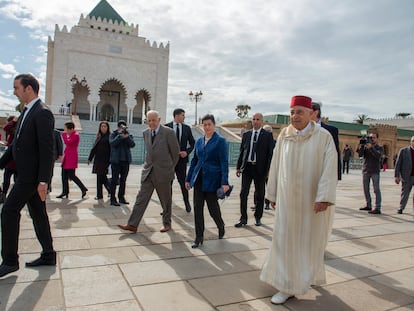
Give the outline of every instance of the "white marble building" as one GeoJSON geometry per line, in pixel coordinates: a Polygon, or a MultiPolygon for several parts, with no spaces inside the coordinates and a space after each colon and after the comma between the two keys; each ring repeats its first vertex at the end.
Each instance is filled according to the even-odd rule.
{"type": "Polygon", "coordinates": [[[83,119],[98,121],[102,120],[115,121],[122,119],[126,120],[128,124],[141,123],[145,120],[145,112],[150,109],[158,110],[162,119],[166,121],[169,53],[169,44],[151,42],[138,34],[138,25],[127,24],[106,0],[102,0],[97,5],[85,18],[82,13],[78,24],[69,29],[65,26],[61,27],[56,25],[53,39],[49,36],[48,49],[46,87],[46,103],[56,113],[69,113],[83,119]]]}

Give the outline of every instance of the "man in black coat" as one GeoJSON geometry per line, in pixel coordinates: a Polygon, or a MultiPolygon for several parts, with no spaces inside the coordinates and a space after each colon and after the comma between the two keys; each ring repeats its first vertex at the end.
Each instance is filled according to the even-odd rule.
{"type": "Polygon", "coordinates": [[[334,126],[321,122],[321,104],[314,102],[312,102],[312,108],[314,112],[312,116],[312,120],[314,121],[322,127],[329,131],[334,141],[338,156],[338,166],[337,164],[338,172],[338,180],[341,180],[342,173],[341,166],[341,152],[339,148],[339,133],[338,129],[334,126]]]}
{"type": "Polygon", "coordinates": [[[180,185],[186,210],[189,213],[191,210],[191,206],[189,202],[189,196],[188,191],[185,187],[185,182],[187,170],[187,164],[189,160],[189,155],[194,148],[195,141],[190,126],[184,124],[185,115],[185,111],[180,108],[176,108],[173,113],[174,120],[166,124],[165,125],[171,128],[175,131],[176,135],[180,148],[180,155],[178,163],[175,167],[175,171],[178,181],[180,185]]]}
{"type": "Polygon", "coordinates": [[[239,177],[242,175],[242,182],[240,196],[240,209],[241,215],[239,223],[234,226],[238,228],[245,226],[248,218],[247,213],[247,202],[251,184],[253,180],[255,187],[255,191],[256,207],[254,216],[256,221],[255,225],[260,226],[263,213],[265,189],[265,184],[269,169],[273,153],[274,141],[272,133],[262,129],[263,121],[263,115],[260,113],[255,113],[252,118],[253,129],[243,134],[236,171],[236,176],[239,177]]]}
{"type": "Polygon", "coordinates": [[[18,120],[15,139],[0,159],[0,168],[4,168],[13,158],[16,162],[17,179],[5,202],[1,213],[2,245],[1,253],[3,261],[0,267],[0,277],[4,276],[19,269],[18,249],[20,213],[26,203],[34,226],[35,231],[42,248],[41,258],[26,263],[26,267],[31,267],[43,265],[56,265],[56,253],[53,248],[50,226],[45,203],[48,185],[54,161],[53,147],[54,143],[54,116],[47,107],[43,105],[38,95],[39,87],[38,81],[30,74],[20,74],[14,80],[14,93],[21,103],[26,105],[18,120]]]}

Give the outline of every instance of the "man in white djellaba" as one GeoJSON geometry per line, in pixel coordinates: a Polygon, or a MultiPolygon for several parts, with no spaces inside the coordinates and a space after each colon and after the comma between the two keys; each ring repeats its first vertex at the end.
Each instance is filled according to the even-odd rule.
{"type": "Polygon", "coordinates": [[[272,243],[261,272],[260,279],[276,288],[278,292],[271,299],[272,304],[282,304],[291,297],[304,294],[308,291],[311,285],[319,285],[325,283],[324,253],[332,226],[336,196],[337,172],[337,153],[331,134],[311,120],[312,110],[312,99],[305,96],[294,96],[291,101],[290,108],[290,125],[282,130],[277,140],[270,168],[266,196],[275,210],[275,219],[272,243]]]}

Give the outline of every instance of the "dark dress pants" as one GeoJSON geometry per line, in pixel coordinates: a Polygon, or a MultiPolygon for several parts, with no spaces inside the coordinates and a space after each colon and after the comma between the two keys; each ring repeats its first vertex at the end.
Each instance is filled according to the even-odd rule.
{"type": "Polygon", "coordinates": [[[119,199],[124,199],[125,197],[126,180],[129,172],[129,162],[124,161],[124,162],[117,163],[111,164],[112,173],[111,186],[111,201],[116,201],[116,195],[115,197],[116,187],[118,183],[119,185],[118,196],[119,199]]]}
{"type": "Polygon", "coordinates": [[[87,188],[75,174],[75,169],[63,169],[62,167],[62,193],[64,194],[68,194],[69,192],[69,179],[73,181],[81,190],[82,192],[87,191],[87,188]]]}
{"type": "Polygon", "coordinates": [[[178,182],[179,182],[184,202],[187,206],[189,203],[189,196],[188,191],[185,186],[186,173],[187,169],[187,158],[180,158],[175,168],[175,172],[177,177],[178,182]]]}
{"type": "Polygon", "coordinates": [[[103,196],[103,185],[109,194],[110,192],[110,187],[107,176],[106,174],[97,174],[97,196],[98,198],[102,198],[103,196]]]}
{"type": "Polygon", "coordinates": [[[6,196],[11,183],[11,177],[14,176],[14,182],[16,182],[16,169],[6,168],[4,169],[3,184],[3,192],[6,196]]]}
{"type": "Polygon", "coordinates": [[[42,202],[37,192],[38,183],[20,183],[17,181],[10,192],[4,204],[1,214],[2,242],[2,252],[3,264],[11,266],[18,265],[18,246],[21,212],[26,203],[33,223],[36,235],[41,245],[42,249],[41,258],[48,259],[54,258],[55,254],[50,228],[45,202],[42,202]]]}
{"type": "Polygon", "coordinates": [[[210,215],[213,219],[216,224],[217,228],[223,228],[225,225],[221,215],[221,213],[216,192],[206,192],[202,191],[202,172],[200,171],[197,179],[194,186],[194,208],[195,228],[196,238],[203,238],[204,228],[205,230],[204,219],[204,202],[206,202],[210,215]]]}
{"type": "Polygon", "coordinates": [[[242,182],[240,196],[240,214],[241,212],[240,222],[247,224],[248,215],[247,214],[247,205],[248,197],[252,181],[254,182],[255,188],[255,208],[256,206],[254,217],[257,219],[261,219],[263,215],[263,211],[265,190],[265,186],[266,176],[262,176],[256,171],[256,166],[248,162],[242,174],[242,182]]]}

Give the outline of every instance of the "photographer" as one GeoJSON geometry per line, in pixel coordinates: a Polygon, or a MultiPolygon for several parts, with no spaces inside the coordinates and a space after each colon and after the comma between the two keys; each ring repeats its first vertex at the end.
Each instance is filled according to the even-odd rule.
{"type": "Polygon", "coordinates": [[[135,143],[131,134],[129,134],[126,122],[123,120],[118,120],[118,128],[110,135],[109,140],[111,151],[110,160],[112,172],[112,177],[110,189],[110,201],[112,206],[120,206],[120,203],[125,204],[129,204],[125,198],[125,193],[126,181],[129,170],[129,165],[132,160],[132,158],[130,149],[134,147],[135,143]],[[119,204],[115,196],[116,186],[119,182],[119,187],[118,194],[119,204]]]}
{"type": "Polygon", "coordinates": [[[371,214],[381,214],[381,202],[380,179],[380,168],[382,165],[382,160],[384,152],[383,147],[377,144],[378,138],[378,133],[372,133],[367,136],[362,138],[360,142],[359,148],[357,150],[359,157],[363,157],[364,159],[362,174],[363,174],[363,183],[364,193],[366,201],[366,206],[359,209],[362,210],[367,211],[371,214]],[[370,180],[372,179],[374,190],[376,197],[375,204],[375,208],[372,208],[372,205],[370,191],[370,180]]]}

